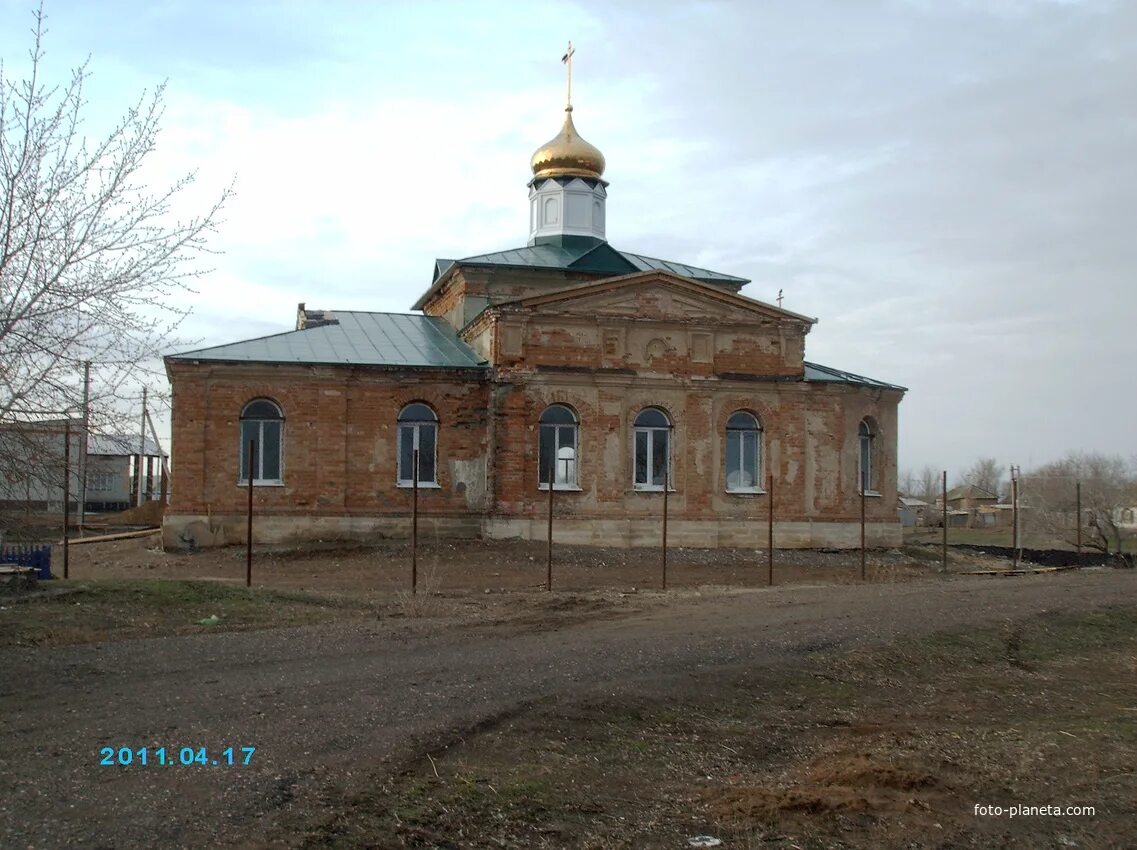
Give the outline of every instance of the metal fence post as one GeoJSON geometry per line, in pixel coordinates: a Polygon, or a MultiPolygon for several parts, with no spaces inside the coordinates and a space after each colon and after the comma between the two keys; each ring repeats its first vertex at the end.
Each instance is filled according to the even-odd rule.
{"type": "Polygon", "coordinates": [[[1013,553],[1013,569],[1017,570],[1019,566],[1020,546],[1019,516],[1018,509],[1018,482],[1015,467],[1012,466],[1012,502],[1013,524],[1013,537],[1012,541],[1013,553]]]}
{"type": "Polygon", "coordinates": [[[411,579],[412,595],[417,595],[417,536],[418,502],[419,456],[419,451],[416,447],[413,452],[412,510],[412,527],[411,558],[412,574],[411,579]]]}
{"type": "Polygon", "coordinates": [[[772,586],[774,579],[774,479],[772,473],[768,477],[768,586],[772,586]]]}
{"type": "Polygon", "coordinates": [[[1076,534],[1077,556],[1077,563],[1080,567],[1082,560],[1082,530],[1081,489],[1081,481],[1076,481],[1076,519],[1077,529],[1076,534]]]}
{"type": "Polygon", "coordinates": [[[69,535],[70,513],[70,440],[71,436],[70,419],[69,414],[65,424],[65,431],[63,475],[63,574],[66,580],[69,576],[69,535]]]}
{"type": "Polygon", "coordinates": [[[667,539],[668,505],[669,473],[667,466],[668,457],[665,462],[664,477],[663,500],[662,550],[661,552],[662,576],[662,589],[667,590],[667,539]]]}
{"type": "Polygon", "coordinates": [[[257,442],[254,438],[249,443],[248,467],[247,471],[248,483],[247,532],[246,573],[246,587],[251,587],[253,539],[253,509],[255,461],[257,442]]]}
{"type": "Polygon", "coordinates": [[[555,458],[550,463],[548,471],[548,503],[547,534],[547,574],[546,591],[551,593],[553,576],[552,570],[553,554],[553,499],[555,464],[555,458]]]}
{"type": "Polygon", "coordinates": [[[863,481],[860,490],[860,577],[863,582],[866,578],[866,499],[863,481]]]}
{"type": "Polygon", "coordinates": [[[942,474],[942,572],[947,572],[948,568],[948,512],[947,489],[947,472],[945,469],[942,474]]]}

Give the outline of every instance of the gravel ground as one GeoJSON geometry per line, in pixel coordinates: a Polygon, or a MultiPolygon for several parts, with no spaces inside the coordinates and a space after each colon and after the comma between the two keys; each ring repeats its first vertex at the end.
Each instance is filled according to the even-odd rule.
{"type": "Polygon", "coordinates": [[[966,578],[898,583],[675,593],[666,602],[616,619],[586,619],[557,627],[512,622],[503,627],[383,620],[278,630],[145,639],[53,649],[19,649],[0,656],[0,847],[122,847],[293,846],[297,829],[328,819],[329,801],[396,768],[408,758],[540,703],[546,706],[602,694],[664,694],[702,682],[717,668],[792,663],[806,654],[830,648],[864,646],[944,629],[991,624],[1050,610],[1090,611],[1137,598],[1137,571],[1095,570],[1004,579],[966,578]],[[250,766],[99,766],[99,747],[208,747],[212,754],[227,746],[257,746],[250,766]]]}
{"type": "MultiPolygon", "coordinates": [[[[253,586],[382,597],[409,590],[411,574],[410,546],[406,540],[382,540],[366,546],[351,547],[332,544],[295,549],[259,547],[254,553],[253,586]]],[[[462,593],[541,588],[546,580],[547,546],[545,542],[421,539],[418,554],[418,590],[462,593]]],[[[244,583],[246,552],[241,546],[192,552],[163,552],[156,537],[71,546],[70,578],[190,578],[244,583]]],[[[623,549],[554,545],[554,588],[560,590],[655,588],[661,585],[661,551],[655,548],[623,549]]],[[[737,587],[764,587],[768,579],[767,551],[750,549],[696,549],[671,547],[668,551],[668,586],[672,588],[718,585],[737,587]]],[[[801,583],[847,583],[860,580],[860,551],[776,550],[774,578],[777,585],[801,583]]],[[[938,564],[938,553],[921,551],[922,559],[898,550],[876,550],[867,554],[867,573],[873,581],[904,580],[922,575],[938,564]]],[[[952,556],[960,564],[991,560],[967,555],[952,556]]],[[[60,552],[52,563],[61,564],[60,552]]]]}

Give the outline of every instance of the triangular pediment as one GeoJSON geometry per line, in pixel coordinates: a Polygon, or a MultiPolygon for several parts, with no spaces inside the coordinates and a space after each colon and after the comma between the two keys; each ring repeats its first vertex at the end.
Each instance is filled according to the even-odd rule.
{"type": "Polygon", "coordinates": [[[498,306],[505,310],[564,316],[692,322],[787,322],[813,324],[814,319],[759,301],[724,291],[720,288],[665,272],[649,271],[612,278],[529,297],[498,306]]]}

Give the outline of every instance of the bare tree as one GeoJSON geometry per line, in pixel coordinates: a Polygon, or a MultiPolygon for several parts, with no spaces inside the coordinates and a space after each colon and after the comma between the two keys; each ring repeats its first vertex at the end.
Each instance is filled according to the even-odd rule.
{"type": "Polygon", "coordinates": [[[1070,543],[1075,543],[1078,518],[1076,506],[1077,484],[1081,484],[1083,545],[1109,555],[1121,553],[1125,542],[1124,513],[1137,505],[1137,463],[1129,462],[1118,456],[1109,456],[1096,453],[1070,453],[1064,458],[1024,474],[1021,487],[1025,524],[1070,543]]]}
{"type": "MultiPolygon", "coordinates": [[[[86,64],[72,71],[68,83],[54,87],[44,82],[45,14],[35,10],[28,70],[19,80],[8,75],[8,65],[0,62],[0,425],[17,434],[23,421],[79,412],[83,402],[82,361],[92,361],[96,378],[90,409],[110,416],[116,399],[140,382],[140,370],[157,368],[159,353],[175,344],[172,335],[185,314],[171,298],[204,271],[196,263],[232,190],[226,189],[203,214],[179,221],[174,214],[175,199],[194,181],[194,173],[156,191],[142,182],[141,169],[156,146],[163,109],[164,85],[140,97],[103,138],[89,139],[83,133],[84,85],[89,76],[86,64]]],[[[0,476],[6,461],[9,471],[30,459],[10,450],[0,460],[0,476]]]]}
{"type": "Polygon", "coordinates": [[[942,480],[940,471],[929,465],[924,465],[917,475],[918,495],[917,497],[934,505],[940,496],[942,488],[941,484],[942,480]]]}
{"type": "Polygon", "coordinates": [[[1002,495],[1004,468],[993,458],[980,458],[957,479],[957,485],[964,485],[969,484],[987,491],[998,498],[1002,495]]]}
{"type": "Polygon", "coordinates": [[[906,496],[919,499],[934,504],[940,493],[941,473],[930,465],[926,465],[918,471],[906,470],[899,477],[899,488],[901,493],[906,496]]]}

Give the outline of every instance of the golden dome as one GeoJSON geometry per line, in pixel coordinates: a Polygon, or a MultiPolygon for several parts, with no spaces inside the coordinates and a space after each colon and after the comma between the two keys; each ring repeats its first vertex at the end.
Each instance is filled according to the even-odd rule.
{"type": "Polygon", "coordinates": [[[559,134],[539,148],[532,156],[531,163],[534,179],[563,176],[575,176],[599,180],[605,168],[605,159],[600,150],[580,137],[572,123],[572,105],[566,107],[565,122],[559,134]]]}

